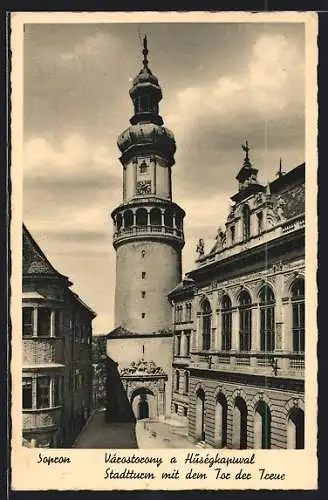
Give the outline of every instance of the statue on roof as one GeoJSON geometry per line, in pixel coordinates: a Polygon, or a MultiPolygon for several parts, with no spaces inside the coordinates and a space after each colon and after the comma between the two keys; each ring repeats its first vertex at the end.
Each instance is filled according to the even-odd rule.
{"type": "Polygon", "coordinates": [[[198,242],[197,244],[196,251],[198,258],[202,257],[203,256],[205,252],[204,251],[204,241],[201,237],[198,242]]]}
{"type": "Polygon", "coordinates": [[[216,249],[221,249],[225,246],[226,240],[226,233],[222,230],[221,226],[220,226],[217,231],[217,234],[215,238],[216,240],[216,249]]]}

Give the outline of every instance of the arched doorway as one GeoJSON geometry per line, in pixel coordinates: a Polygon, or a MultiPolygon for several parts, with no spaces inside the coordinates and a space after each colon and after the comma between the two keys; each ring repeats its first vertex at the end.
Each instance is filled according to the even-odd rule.
{"type": "Polygon", "coordinates": [[[141,394],[138,403],[138,416],[137,418],[141,420],[142,419],[149,418],[149,405],[147,400],[144,394],[141,394]]]}
{"type": "Polygon", "coordinates": [[[131,396],[131,404],[133,412],[137,420],[152,418],[156,415],[156,400],[153,392],[149,388],[145,387],[140,387],[133,392],[131,396]]]}
{"type": "Polygon", "coordinates": [[[222,448],[226,447],[227,443],[227,411],[228,407],[226,397],[220,392],[216,400],[215,426],[215,440],[217,448],[222,448]]]}
{"type": "Polygon", "coordinates": [[[197,441],[205,441],[205,394],[203,390],[201,389],[200,388],[197,392],[196,397],[196,436],[195,436],[197,441]]]}
{"type": "Polygon", "coordinates": [[[287,429],[287,449],[304,449],[304,412],[301,408],[296,408],[290,411],[288,420],[287,429]]]}
{"type": "Polygon", "coordinates": [[[255,410],[254,419],[254,449],[271,449],[271,414],[270,410],[268,406],[264,401],[260,401],[257,405],[255,410]]]}
{"type": "Polygon", "coordinates": [[[235,400],[233,420],[233,441],[232,445],[233,449],[247,449],[247,406],[243,398],[238,396],[235,400]]]}

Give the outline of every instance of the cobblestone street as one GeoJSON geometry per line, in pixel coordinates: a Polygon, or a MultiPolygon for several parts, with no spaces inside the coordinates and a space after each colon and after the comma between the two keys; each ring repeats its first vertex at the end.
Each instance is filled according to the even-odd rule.
{"type": "Polygon", "coordinates": [[[156,448],[191,448],[196,446],[188,440],[185,428],[159,421],[139,420],[136,424],[132,423],[119,423],[107,422],[105,416],[105,412],[97,412],[92,415],[76,441],[73,447],[77,448],[100,449],[98,448],[111,449],[126,449],[141,448],[145,449],[156,448]]]}
{"type": "Polygon", "coordinates": [[[98,448],[121,449],[129,449],[138,448],[135,431],[135,423],[107,423],[104,412],[97,412],[92,415],[76,441],[73,447],[77,448],[100,449],[98,448]]]}

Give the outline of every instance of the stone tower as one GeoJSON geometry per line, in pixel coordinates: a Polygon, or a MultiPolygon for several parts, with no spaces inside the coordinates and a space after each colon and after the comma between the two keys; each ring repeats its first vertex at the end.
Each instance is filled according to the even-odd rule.
{"type": "Polygon", "coordinates": [[[113,243],[116,253],[115,325],[128,331],[143,334],[155,333],[167,329],[171,326],[171,309],[167,295],[181,279],[181,251],[184,245],[183,220],[185,213],[172,199],[171,169],[175,162],[174,155],[176,148],[174,136],[163,124],[163,120],[159,113],[159,103],[162,98],[162,92],[158,80],[148,67],[147,37],[143,42],[143,66],[133,83],[130,93],[135,112],[130,120],[131,125],[118,137],[118,146],[121,152],[120,160],[123,167],[123,202],[111,213],[114,225],[113,243]]]}

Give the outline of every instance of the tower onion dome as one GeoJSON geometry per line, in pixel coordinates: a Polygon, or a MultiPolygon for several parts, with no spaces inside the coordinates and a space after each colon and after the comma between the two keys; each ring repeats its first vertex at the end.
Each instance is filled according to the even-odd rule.
{"type": "Polygon", "coordinates": [[[162,92],[157,78],[151,71],[148,66],[148,58],[147,37],[145,36],[143,42],[143,67],[133,81],[133,85],[129,92],[134,106],[134,114],[130,120],[131,126],[122,133],[118,139],[118,146],[122,154],[121,161],[126,160],[129,155],[136,154],[136,149],[141,147],[143,151],[149,149],[149,153],[158,153],[166,158],[168,164],[173,165],[174,161],[173,156],[176,150],[175,140],[172,132],[163,126],[163,120],[159,113],[159,103],[162,98],[162,92]]]}

